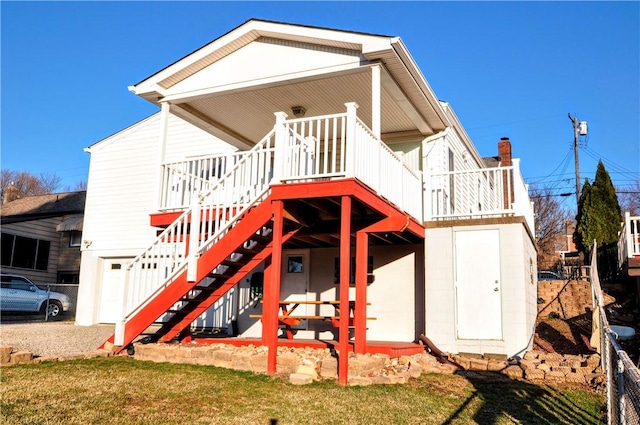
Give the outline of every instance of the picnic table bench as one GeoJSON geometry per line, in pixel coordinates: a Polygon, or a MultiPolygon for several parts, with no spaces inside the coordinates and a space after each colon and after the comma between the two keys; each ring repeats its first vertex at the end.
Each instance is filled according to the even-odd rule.
{"type": "MultiPolygon", "coordinates": [[[[279,308],[280,312],[278,316],[279,325],[285,326],[285,332],[287,339],[293,339],[293,326],[299,325],[302,320],[320,320],[330,322],[333,327],[339,327],[340,319],[340,300],[324,301],[315,301],[293,300],[291,301],[279,301],[279,308]],[[293,313],[299,305],[331,305],[335,310],[335,315],[294,315],[293,313]]],[[[347,316],[349,321],[349,326],[353,326],[353,322],[355,306],[355,301],[349,301],[349,311],[347,316]]],[[[256,318],[261,318],[262,314],[253,314],[249,317],[256,318]]],[[[376,317],[367,317],[366,320],[376,320],[376,317]]],[[[366,303],[368,306],[372,303],[366,303]]]]}

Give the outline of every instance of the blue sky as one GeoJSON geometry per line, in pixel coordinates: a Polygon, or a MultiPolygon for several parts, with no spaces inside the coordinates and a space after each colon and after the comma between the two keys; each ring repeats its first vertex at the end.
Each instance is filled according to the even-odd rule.
{"type": "MultiPolygon", "coordinates": [[[[522,158],[522,175],[534,186],[551,185],[556,193],[574,192],[573,131],[568,112],[589,123],[589,136],[581,138],[580,159],[581,180],[594,177],[598,158],[603,160],[615,184],[623,188],[640,177],[640,2],[12,2],[1,2],[1,168],[38,173],[56,173],[62,178],[61,191],[87,179],[90,156],[83,149],[157,111],[154,106],[126,90],[132,85],[253,17],[257,18],[401,37],[439,98],[450,103],[483,156],[496,155],[499,137],[510,136],[515,157],[522,158]]],[[[573,207],[575,196],[562,198],[569,208],[573,207]]]]}

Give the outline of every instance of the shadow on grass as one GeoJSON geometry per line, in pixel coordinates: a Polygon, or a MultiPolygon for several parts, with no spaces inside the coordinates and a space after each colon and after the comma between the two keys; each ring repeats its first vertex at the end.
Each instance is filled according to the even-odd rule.
{"type": "Polygon", "coordinates": [[[442,425],[457,423],[463,413],[469,414],[469,408],[476,412],[472,416],[475,423],[486,425],[496,424],[506,418],[514,423],[529,424],[565,424],[569,425],[580,424],[602,424],[602,419],[599,413],[590,412],[579,406],[574,399],[577,395],[570,391],[564,391],[545,385],[533,385],[524,381],[514,380],[499,374],[464,371],[457,374],[465,377],[474,387],[474,391],[463,403],[442,425]]]}

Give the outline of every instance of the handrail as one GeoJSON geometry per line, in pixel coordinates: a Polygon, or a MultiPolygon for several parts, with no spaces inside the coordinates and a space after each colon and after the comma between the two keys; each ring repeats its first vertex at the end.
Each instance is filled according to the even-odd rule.
{"type": "Polygon", "coordinates": [[[431,199],[431,211],[427,211],[430,217],[435,220],[490,217],[495,216],[523,216],[533,232],[533,208],[528,196],[528,190],[522,179],[519,169],[518,162],[514,159],[514,165],[508,166],[436,172],[432,172],[428,177],[431,188],[431,193],[426,193],[431,199]]]}
{"type": "Polygon", "coordinates": [[[184,209],[191,205],[192,197],[199,193],[207,192],[218,178],[226,174],[246,152],[239,151],[231,153],[198,156],[189,158],[185,161],[178,161],[166,162],[161,165],[162,170],[160,202],[159,210],[184,209]]]}
{"type": "Polygon", "coordinates": [[[191,229],[191,238],[196,238],[199,242],[196,255],[200,255],[237,223],[239,219],[248,209],[265,196],[268,191],[271,171],[270,164],[273,158],[274,131],[271,131],[249,151],[245,152],[239,161],[219,180],[213,184],[209,191],[200,196],[201,206],[197,203],[180,215],[178,219],[160,234],[146,250],[135,258],[128,266],[125,275],[125,282],[122,289],[122,318],[124,322],[143,307],[187,268],[189,258],[186,240],[191,219],[195,214],[202,219],[200,229],[191,229]]]}
{"type": "Polygon", "coordinates": [[[631,216],[629,212],[625,212],[624,220],[621,224],[621,229],[618,236],[618,267],[622,268],[629,258],[640,256],[640,216],[631,216]]]}

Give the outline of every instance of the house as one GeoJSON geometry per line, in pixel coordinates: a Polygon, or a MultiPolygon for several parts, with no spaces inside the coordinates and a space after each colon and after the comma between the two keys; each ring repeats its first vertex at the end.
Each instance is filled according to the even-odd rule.
{"type": "MultiPolygon", "coordinates": [[[[49,284],[52,290],[65,293],[75,300],[79,282],[84,207],[86,191],[69,192],[28,196],[15,199],[5,198],[0,208],[1,242],[1,272],[23,275],[39,284],[49,284]]],[[[11,191],[9,186],[4,195],[11,191]]]]}
{"type": "Polygon", "coordinates": [[[636,292],[636,300],[640,303],[640,216],[633,216],[627,211],[624,215],[624,219],[621,225],[621,229],[619,233],[617,246],[618,258],[617,264],[618,268],[622,272],[623,276],[627,277],[631,280],[635,280],[636,292]]]}
{"type": "MultiPolygon", "coordinates": [[[[423,333],[443,351],[516,356],[531,347],[536,315],[536,256],[532,206],[509,139],[498,141],[498,157],[486,164],[448,103],[439,101],[400,38],[252,19],[129,88],[131,92],[159,106],[159,112],[87,148],[91,156],[85,217],[77,324],[116,323],[116,332],[109,342],[119,352],[144,332],[152,341],[195,340],[199,331],[227,329],[230,343],[268,346],[268,372],[275,372],[277,345],[335,346],[338,351],[407,353],[424,350],[413,342],[423,333]]],[[[346,379],[347,356],[339,356],[339,379],[346,379]]]]}

